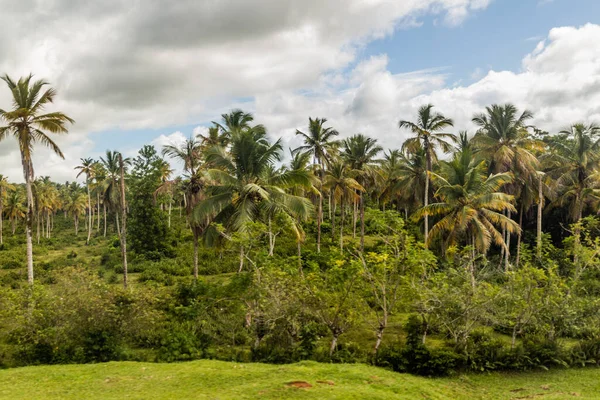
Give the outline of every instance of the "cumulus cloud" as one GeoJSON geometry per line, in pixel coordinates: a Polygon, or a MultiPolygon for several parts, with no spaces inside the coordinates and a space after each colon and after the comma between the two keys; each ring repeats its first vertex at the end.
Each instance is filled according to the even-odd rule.
{"type": "MultiPolygon", "coordinates": [[[[451,25],[459,24],[470,12],[486,7],[490,0],[412,0],[391,2],[386,0],[308,0],[300,2],[293,0],[183,0],[175,2],[163,0],[136,1],[112,0],[97,2],[83,2],[72,0],[24,0],[17,3],[9,0],[1,0],[0,24],[3,28],[3,39],[0,44],[0,71],[17,76],[31,72],[49,80],[59,91],[57,107],[76,119],[77,123],[70,135],[78,137],[72,146],[64,148],[65,153],[74,154],[81,143],[87,143],[87,134],[110,129],[129,129],[158,128],[196,123],[213,119],[216,113],[237,99],[312,88],[322,83],[325,76],[330,74],[332,79],[356,59],[357,51],[371,40],[389,35],[396,29],[419,26],[418,18],[426,14],[437,14],[451,25]]],[[[10,170],[16,162],[14,145],[3,143],[0,147],[3,158],[2,167],[10,170]]],[[[38,157],[35,162],[58,179],[66,179],[68,175],[45,162],[51,158],[38,157]]],[[[9,101],[5,90],[0,90],[0,105],[9,101]]],[[[69,160],[67,170],[75,165],[69,160]]]]}

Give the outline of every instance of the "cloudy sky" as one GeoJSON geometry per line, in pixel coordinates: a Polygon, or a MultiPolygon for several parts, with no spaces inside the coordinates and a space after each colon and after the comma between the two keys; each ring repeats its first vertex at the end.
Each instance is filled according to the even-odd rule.
{"type": "MultiPolygon", "coordinates": [[[[430,102],[456,121],[456,130],[471,129],[470,117],[488,104],[510,102],[534,112],[537,126],[552,132],[578,120],[600,121],[600,2],[596,0],[139,0],[78,1],[74,0],[0,0],[0,72],[17,77],[30,72],[49,81],[60,92],[55,107],[77,120],[69,134],[58,139],[67,160],[60,160],[42,148],[36,149],[34,163],[37,175],[48,175],[59,181],[74,180],[74,167],[81,157],[99,157],[108,148],[132,155],[144,144],[174,143],[201,131],[233,107],[253,112],[257,121],[266,125],[272,137],[283,137],[286,147],[299,145],[294,130],[306,128],[308,117],[326,117],[344,137],[360,132],[377,138],[385,147],[399,147],[408,134],[396,128],[398,119],[412,119],[419,105],[430,102]]],[[[0,143],[0,172],[16,182],[23,179],[14,138],[0,143]]],[[[10,107],[9,92],[0,86],[0,108],[10,107]]]]}

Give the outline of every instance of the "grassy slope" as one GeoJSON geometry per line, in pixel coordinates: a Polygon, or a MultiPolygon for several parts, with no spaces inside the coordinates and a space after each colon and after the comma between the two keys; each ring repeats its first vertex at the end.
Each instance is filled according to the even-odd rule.
{"type": "Polygon", "coordinates": [[[240,364],[208,360],[174,364],[159,364],[124,362],[115,362],[102,364],[28,367],[0,371],[0,399],[122,399],[177,399],[181,398],[202,399],[237,399],[250,398],[273,399],[301,399],[305,398],[334,399],[516,399],[536,398],[547,399],[600,399],[600,369],[564,370],[538,373],[474,375],[445,379],[430,379],[395,373],[374,367],[363,365],[320,364],[313,362],[304,362],[292,365],[240,364]],[[286,384],[293,381],[305,381],[311,384],[310,388],[291,388],[286,384]]]}

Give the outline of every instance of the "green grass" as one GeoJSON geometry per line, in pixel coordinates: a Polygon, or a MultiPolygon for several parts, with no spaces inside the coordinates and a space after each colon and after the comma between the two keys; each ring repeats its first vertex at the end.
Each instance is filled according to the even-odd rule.
{"type": "Polygon", "coordinates": [[[248,399],[252,398],[269,399],[511,399],[600,399],[600,369],[574,369],[545,372],[514,374],[483,374],[440,379],[431,379],[396,373],[365,365],[322,364],[311,362],[288,365],[243,364],[206,360],[185,363],[161,364],[126,362],[98,364],[27,367],[0,371],[0,398],[5,399],[149,399],[248,399]],[[312,387],[296,388],[288,384],[295,381],[307,382],[312,387]]]}

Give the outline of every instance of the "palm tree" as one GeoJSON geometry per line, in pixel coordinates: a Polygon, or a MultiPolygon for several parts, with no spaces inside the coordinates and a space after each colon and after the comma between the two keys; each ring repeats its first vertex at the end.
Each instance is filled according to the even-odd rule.
{"type": "Polygon", "coordinates": [[[20,190],[16,189],[9,192],[7,199],[6,208],[6,213],[8,218],[11,223],[11,230],[13,237],[16,229],[16,223],[19,218],[25,218],[26,208],[23,204],[24,201],[23,196],[20,190]]]}
{"type": "Polygon", "coordinates": [[[85,195],[81,192],[79,188],[75,188],[71,193],[68,199],[67,203],[64,204],[64,208],[67,212],[73,216],[74,225],[75,231],[75,235],[78,235],[79,228],[79,224],[80,216],[86,212],[86,206],[87,200],[85,195]]]}
{"type": "Polygon", "coordinates": [[[193,271],[194,279],[198,279],[198,260],[199,238],[206,227],[204,221],[196,221],[192,216],[194,208],[202,197],[202,189],[204,185],[204,179],[201,173],[202,161],[202,145],[200,141],[195,138],[190,138],[181,146],[167,145],[163,147],[162,154],[178,160],[183,163],[186,174],[188,178],[183,184],[183,198],[186,210],[186,217],[193,234],[194,247],[193,262],[193,271]]]}
{"type": "MultiPolygon", "coordinates": [[[[457,138],[453,134],[440,132],[453,126],[453,120],[444,116],[440,113],[433,112],[433,104],[428,104],[419,108],[417,122],[413,122],[404,120],[400,120],[398,126],[409,130],[416,136],[405,141],[402,148],[413,153],[422,148],[425,154],[427,175],[425,176],[424,203],[425,208],[429,202],[429,174],[432,170],[432,163],[437,160],[436,149],[438,146],[445,152],[449,152],[453,146],[449,143],[457,138]]],[[[428,243],[429,226],[428,225],[428,215],[424,214],[424,233],[425,243],[428,243]]]]}
{"type": "Polygon", "coordinates": [[[424,198],[427,177],[426,160],[425,152],[421,147],[414,152],[409,152],[405,151],[401,152],[401,160],[399,168],[397,182],[395,190],[399,190],[399,203],[404,205],[405,213],[405,217],[408,218],[408,211],[413,211],[422,207],[424,198]]]}
{"type": "MultiPolygon", "coordinates": [[[[208,170],[208,175],[212,182],[206,188],[207,197],[198,203],[194,211],[194,219],[200,221],[212,220],[213,222],[224,226],[226,232],[219,232],[211,225],[206,232],[208,241],[212,242],[217,237],[231,238],[231,234],[238,232],[245,233],[250,223],[276,214],[284,218],[299,240],[303,234],[297,222],[308,217],[312,210],[312,205],[306,198],[287,193],[285,189],[300,185],[306,187],[310,186],[311,180],[307,171],[280,169],[275,171],[271,170],[273,163],[280,160],[282,147],[279,140],[272,145],[268,140],[262,127],[256,130],[251,128],[234,133],[231,138],[231,149],[229,153],[224,147],[214,147],[206,151],[206,162],[214,168],[208,170]]],[[[240,248],[240,272],[244,264],[245,253],[243,244],[240,248]]]]}
{"type": "MultiPolygon", "coordinates": [[[[233,109],[230,113],[221,115],[222,119],[221,124],[213,121],[213,125],[221,131],[221,135],[217,135],[218,131],[217,132],[209,130],[209,137],[213,139],[218,139],[216,145],[226,146],[233,135],[241,133],[242,131],[250,129],[252,123],[255,117],[250,113],[245,112],[240,109],[233,109]]],[[[260,125],[256,125],[254,129],[264,128],[260,125]]],[[[201,136],[204,145],[205,138],[201,136]]]]}
{"type": "Polygon", "coordinates": [[[329,162],[329,156],[332,149],[336,146],[336,142],[332,140],[339,133],[331,127],[323,127],[328,120],[324,118],[317,118],[313,119],[309,117],[309,129],[307,134],[297,130],[295,135],[299,135],[303,138],[304,144],[293,151],[294,153],[305,152],[313,156],[313,163],[318,167],[319,185],[318,213],[317,216],[317,252],[320,252],[321,234],[321,226],[323,219],[323,183],[325,162],[329,162]]]}
{"type": "MultiPolygon", "coordinates": [[[[360,134],[358,134],[343,140],[342,157],[349,166],[354,170],[358,177],[358,181],[364,189],[367,178],[373,171],[371,167],[375,161],[375,157],[383,150],[381,146],[377,145],[377,140],[360,134]]],[[[364,250],[364,194],[364,190],[359,192],[360,217],[361,227],[361,232],[360,249],[364,250]]]]}
{"type": "Polygon", "coordinates": [[[90,188],[90,181],[93,176],[94,170],[95,161],[91,158],[81,158],[81,165],[75,167],[79,172],[77,175],[78,178],[81,174],[85,174],[86,178],[87,197],[88,217],[88,233],[86,241],[88,245],[91,237],[92,226],[93,224],[92,217],[91,197],[90,188]]]}
{"type": "Polygon", "coordinates": [[[345,203],[348,199],[352,199],[354,203],[358,197],[357,193],[363,193],[364,189],[354,178],[350,176],[351,171],[347,165],[341,162],[337,162],[332,164],[330,168],[326,172],[324,187],[329,190],[332,194],[334,211],[332,220],[332,236],[335,236],[335,226],[333,223],[335,220],[335,212],[336,204],[339,203],[341,211],[339,245],[341,250],[343,250],[343,235],[345,215],[345,203]]]}
{"type": "Polygon", "coordinates": [[[61,112],[43,113],[44,109],[48,104],[53,102],[57,92],[53,88],[43,89],[48,83],[42,80],[32,82],[33,74],[22,78],[16,82],[7,75],[2,77],[13,95],[13,110],[6,110],[0,109],[0,120],[4,120],[8,124],[0,127],[0,141],[12,134],[18,140],[26,187],[27,199],[26,232],[27,248],[27,261],[28,281],[31,286],[34,280],[33,261],[32,227],[33,221],[33,202],[32,183],[34,175],[32,156],[34,144],[41,143],[51,149],[60,157],[64,158],[60,149],[47,133],[62,134],[68,132],[66,124],[75,122],[70,118],[61,112]]]}
{"type": "MultiPolygon", "coordinates": [[[[600,200],[600,194],[598,170],[600,166],[600,140],[597,136],[600,132],[600,126],[593,124],[586,125],[582,123],[578,123],[560,132],[563,140],[552,140],[551,145],[553,151],[547,158],[550,164],[549,173],[556,178],[555,184],[560,195],[557,201],[562,205],[570,204],[570,219],[576,223],[581,220],[586,203],[600,200]]],[[[575,233],[575,239],[579,241],[579,228],[575,233]]]]}
{"type": "Polygon", "coordinates": [[[420,218],[428,214],[442,217],[432,228],[428,239],[430,243],[435,239],[444,239],[443,247],[446,248],[461,241],[465,241],[472,246],[474,260],[476,252],[486,254],[492,242],[502,247],[506,247],[503,237],[498,230],[498,226],[511,232],[516,232],[520,229],[514,221],[502,214],[506,210],[515,210],[512,204],[514,197],[505,193],[500,192],[500,188],[504,185],[511,182],[513,178],[510,173],[501,173],[487,176],[485,161],[474,161],[471,151],[466,150],[456,153],[450,162],[441,162],[440,174],[430,173],[438,189],[434,195],[440,201],[425,206],[414,215],[420,218]]]}
{"type": "MultiPolygon", "coordinates": [[[[100,157],[100,160],[106,172],[103,197],[103,201],[109,210],[115,214],[115,226],[119,239],[121,236],[121,231],[119,218],[119,214],[121,206],[120,193],[120,166],[119,162],[120,152],[107,150],[105,157],[100,157]]],[[[105,223],[104,236],[106,236],[106,216],[105,219],[105,223]]],[[[129,163],[130,159],[124,159],[125,164],[129,163]]]]}
{"type": "MultiPolygon", "coordinates": [[[[533,151],[541,149],[541,142],[532,138],[527,129],[526,123],[534,116],[528,109],[520,114],[515,106],[511,104],[499,105],[495,104],[486,108],[485,113],[475,115],[472,121],[480,128],[473,138],[472,143],[480,160],[488,160],[488,173],[498,173],[513,172],[514,178],[512,185],[503,188],[509,193],[520,199],[520,204],[519,219],[522,220],[522,214],[532,203],[532,198],[526,189],[536,186],[539,163],[533,151]]],[[[508,269],[510,253],[510,235],[504,232],[506,244],[505,259],[505,264],[508,269]]],[[[507,211],[509,219],[511,211],[507,211]]],[[[520,235],[517,242],[520,243],[520,235]]]]}
{"type": "Polygon", "coordinates": [[[3,244],[3,206],[4,202],[7,192],[11,190],[15,190],[15,187],[9,183],[6,177],[0,174],[0,245],[3,244]]]}

